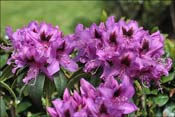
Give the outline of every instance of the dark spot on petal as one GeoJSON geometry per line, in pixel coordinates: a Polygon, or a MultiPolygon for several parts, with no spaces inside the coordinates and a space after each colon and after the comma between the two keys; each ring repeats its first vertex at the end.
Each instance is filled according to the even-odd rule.
{"type": "Polygon", "coordinates": [[[37,33],[36,29],[31,30],[35,33],[37,33]]]}
{"type": "Polygon", "coordinates": [[[127,66],[130,66],[131,62],[131,60],[129,56],[129,55],[125,56],[121,59],[121,64],[123,64],[127,66]]]}
{"type": "Polygon", "coordinates": [[[105,80],[103,79],[101,79],[101,83],[105,83],[105,80]]]}
{"type": "Polygon", "coordinates": [[[107,114],[107,109],[105,105],[103,104],[105,103],[102,103],[99,110],[101,114],[107,114]]]}
{"type": "Polygon", "coordinates": [[[133,28],[131,28],[127,31],[123,26],[122,28],[123,34],[128,37],[131,37],[133,34],[133,28]]]}
{"type": "Polygon", "coordinates": [[[35,60],[33,56],[31,56],[31,57],[26,59],[28,63],[32,63],[36,61],[35,60]]]}
{"type": "Polygon", "coordinates": [[[116,44],[117,44],[117,40],[116,42],[117,34],[116,36],[115,30],[114,32],[110,34],[110,38],[109,39],[111,43],[116,44]]]}
{"type": "Polygon", "coordinates": [[[64,117],[71,117],[70,112],[68,109],[64,112],[64,117]]]}
{"type": "Polygon", "coordinates": [[[113,65],[112,61],[108,60],[106,60],[109,65],[112,66],[113,66],[113,65]]]}
{"type": "Polygon", "coordinates": [[[53,35],[50,35],[46,36],[45,32],[42,32],[40,35],[40,39],[43,41],[49,41],[52,36],[53,35]]]}
{"type": "Polygon", "coordinates": [[[46,38],[46,40],[50,41],[49,40],[51,39],[52,35],[48,35],[46,38]]]}
{"type": "Polygon", "coordinates": [[[101,49],[102,47],[103,49],[103,44],[102,43],[98,43],[97,46],[97,48],[101,49]]]}
{"type": "Polygon", "coordinates": [[[50,65],[48,63],[44,63],[44,67],[48,67],[50,65]]]}
{"type": "Polygon", "coordinates": [[[62,43],[58,49],[57,47],[57,51],[64,51],[65,49],[65,42],[63,42],[63,45],[62,43]]]}
{"type": "Polygon", "coordinates": [[[118,97],[119,96],[121,92],[120,88],[114,92],[114,97],[118,97]]]}
{"type": "Polygon", "coordinates": [[[95,38],[101,38],[101,34],[95,29],[95,38]]]}
{"type": "Polygon", "coordinates": [[[145,39],[144,39],[141,50],[143,52],[144,50],[144,52],[149,50],[149,42],[145,39]]]}

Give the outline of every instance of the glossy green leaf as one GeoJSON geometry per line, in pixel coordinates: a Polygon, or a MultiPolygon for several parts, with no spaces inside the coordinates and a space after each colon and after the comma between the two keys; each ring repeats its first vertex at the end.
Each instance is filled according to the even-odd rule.
{"type": "Polygon", "coordinates": [[[7,113],[6,112],[6,108],[5,103],[2,96],[1,98],[0,96],[0,117],[8,117],[7,113]]]}
{"type": "Polygon", "coordinates": [[[167,95],[165,95],[159,94],[157,97],[153,98],[155,103],[156,104],[161,107],[162,106],[166,104],[168,102],[169,98],[167,95]]]}
{"type": "Polygon", "coordinates": [[[166,83],[173,80],[175,76],[175,73],[173,72],[172,72],[168,75],[170,76],[165,76],[161,78],[161,83],[166,83]]]}
{"type": "Polygon", "coordinates": [[[170,55],[169,56],[175,59],[175,42],[171,40],[167,39],[165,41],[165,48],[166,52],[170,55]]]}
{"type": "Polygon", "coordinates": [[[65,88],[66,88],[68,80],[65,75],[63,71],[60,70],[57,74],[54,75],[54,81],[58,94],[59,97],[61,97],[63,93],[65,88]]]}
{"type": "Polygon", "coordinates": [[[43,92],[44,85],[45,79],[45,75],[41,73],[40,73],[36,79],[37,80],[33,82],[31,81],[30,80],[29,84],[27,84],[27,90],[29,94],[29,95],[33,100],[37,105],[38,103],[38,107],[41,103],[41,99],[43,92]]]}
{"type": "Polygon", "coordinates": [[[75,86],[73,85],[79,82],[81,78],[90,78],[90,75],[86,73],[80,73],[82,74],[78,74],[75,76],[70,78],[70,79],[67,85],[68,88],[73,88],[75,86]]]}
{"type": "Polygon", "coordinates": [[[17,107],[16,111],[18,112],[16,113],[20,113],[24,111],[32,105],[30,102],[21,102],[17,107]]]}
{"type": "Polygon", "coordinates": [[[1,76],[0,77],[0,81],[4,81],[10,78],[12,78],[13,75],[12,70],[12,66],[9,66],[5,67],[3,71],[1,76]]]}
{"type": "Polygon", "coordinates": [[[8,55],[6,54],[2,55],[1,54],[0,61],[0,68],[1,68],[5,65],[8,58],[8,55]]]}
{"type": "Polygon", "coordinates": [[[80,74],[84,73],[82,68],[81,68],[75,72],[71,75],[70,79],[80,74]]]}
{"type": "Polygon", "coordinates": [[[158,91],[157,89],[151,90],[148,88],[144,87],[143,89],[143,93],[148,95],[152,94],[153,95],[157,95],[158,91]]]}
{"type": "Polygon", "coordinates": [[[165,115],[167,117],[174,117],[175,115],[175,102],[170,103],[172,104],[167,104],[164,110],[163,111],[163,115],[165,115]]]}

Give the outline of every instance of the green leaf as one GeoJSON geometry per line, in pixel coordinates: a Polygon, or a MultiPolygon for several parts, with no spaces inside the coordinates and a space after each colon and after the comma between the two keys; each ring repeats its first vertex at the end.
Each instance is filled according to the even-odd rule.
{"type": "Polygon", "coordinates": [[[167,104],[164,110],[163,111],[163,115],[165,115],[167,117],[174,117],[175,115],[175,103],[174,102],[170,104],[167,104]]]}
{"type": "Polygon", "coordinates": [[[8,117],[7,113],[6,112],[6,108],[5,103],[2,96],[1,98],[0,96],[0,117],[8,117]]]}
{"type": "Polygon", "coordinates": [[[24,111],[32,105],[30,102],[21,102],[17,107],[16,111],[18,112],[16,113],[20,113],[24,111]]]}
{"type": "Polygon", "coordinates": [[[101,16],[101,21],[104,22],[107,20],[108,16],[105,10],[103,10],[101,16]]]}
{"type": "Polygon", "coordinates": [[[166,83],[173,80],[175,76],[175,73],[173,72],[172,72],[168,75],[170,76],[165,76],[161,78],[161,83],[166,83]]]}
{"type": "Polygon", "coordinates": [[[1,76],[0,77],[0,81],[4,81],[10,78],[12,78],[13,75],[12,70],[12,66],[9,66],[5,67],[3,71],[1,76]]]}
{"type": "Polygon", "coordinates": [[[41,105],[41,99],[43,92],[44,85],[45,79],[45,75],[41,73],[40,73],[36,79],[36,80],[33,84],[32,81],[30,81],[26,88],[29,94],[29,95],[33,100],[37,105],[38,103],[38,106],[41,105]]]}
{"type": "Polygon", "coordinates": [[[80,81],[81,78],[90,78],[90,75],[86,73],[80,73],[82,74],[78,74],[75,76],[70,78],[69,83],[68,81],[67,87],[71,89],[72,88],[75,86],[73,85],[80,81]]]}
{"type": "Polygon", "coordinates": [[[65,88],[66,88],[68,80],[65,75],[63,71],[61,69],[59,72],[54,75],[54,81],[58,94],[59,97],[61,97],[63,93],[65,88]]]}
{"type": "Polygon", "coordinates": [[[170,55],[169,56],[175,59],[175,42],[169,39],[166,39],[165,42],[165,48],[166,52],[170,55]]]}
{"type": "Polygon", "coordinates": [[[149,88],[143,87],[143,93],[148,95],[153,94],[153,95],[157,95],[158,91],[157,89],[151,90],[149,88]]]}
{"type": "Polygon", "coordinates": [[[155,103],[156,104],[160,107],[164,105],[168,102],[169,98],[167,95],[165,95],[159,94],[157,97],[153,98],[153,99],[155,103]]]}
{"type": "Polygon", "coordinates": [[[158,26],[156,26],[151,29],[151,33],[153,33],[157,31],[158,30],[159,30],[158,26]]]}
{"type": "Polygon", "coordinates": [[[2,55],[1,54],[0,64],[0,68],[1,68],[5,65],[8,58],[8,55],[6,54],[2,55]]]}
{"type": "Polygon", "coordinates": [[[80,74],[84,73],[82,68],[81,68],[72,74],[70,79],[80,74]]]}
{"type": "Polygon", "coordinates": [[[27,115],[27,117],[51,117],[49,115],[45,115],[45,114],[41,112],[37,113],[34,113],[34,114],[30,112],[28,112],[27,115]]]}

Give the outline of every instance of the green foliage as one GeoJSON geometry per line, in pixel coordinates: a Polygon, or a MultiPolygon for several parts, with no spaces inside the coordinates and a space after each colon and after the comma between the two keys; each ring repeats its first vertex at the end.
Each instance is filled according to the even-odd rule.
{"type": "Polygon", "coordinates": [[[64,90],[66,87],[68,80],[65,75],[63,71],[60,71],[54,75],[54,81],[58,94],[58,95],[60,98],[63,94],[64,90]]]}
{"type": "Polygon", "coordinates": [[[104,22],[107,20],[108,16],[105,10],[103,10],[102,13],[101,17],[101,21],[104,22]]]}
{"type": "Polygon", "coordinates": [[[168,102],[169,98],[167,95],[164,95],[160,94],[154,98],[153,99],[156,105],[158,105],[160,107],[164,105],[168,102]]]}
{"type": "Polygon", "coordinates": [[[172,72],[168,75],[170,76],[164,76],[161,78],[161,82],[162,84],[165,83],[169,82],[173,80],[175,76],[175,72],[172,72]]]}
{"type": "Polygon", "coordinates": [[[45,81],[45,75],[41,73],[42,74],[39,74],[37,78],[33,80],[35,81],[33,83],[32,81],[28,84],[26,89],[30,97],[31,99],[32,97],[32,99],[36,105],[41,105],[41,99],[43,92],[44,85],[45,81]]]}
{"type": "Polygon", "coordinates": [[[0,96],[0,116],[3,117],[7,117],[8,116],[6,112],[6,108],[5,103],[2,96],[1,98],[0,96]]]}
{"type": "Polygon", "coordinates": [[[21,102],[16,109],[17,113],[21,113],[22,112],[29,108],[29,107],[33,105],[29,102],[21,102]]]}
{"type": "Polygon", "coordinates": [[[135,81],[136,93],[134,97],[134,101],[139,108],[139,110],[134,114],[137,116],[162,116],[173,117],[175,112],[175,106],[174,108],[175,102],[175,63],[175,57],[174,59],[175,52],[170,52],[175,50],[174,46],[175,42],[171,40],[167,39],[166,38],[165,49],[165,56],[169,56],[172,58],[173,62],[172,68],[170,71],[169,76],[164,76],[161,78],[160,85],[160,90],[158,90],[158,87],[156,87],[153,85],[149,88],[143,86],[137,81],[135,81]]]}

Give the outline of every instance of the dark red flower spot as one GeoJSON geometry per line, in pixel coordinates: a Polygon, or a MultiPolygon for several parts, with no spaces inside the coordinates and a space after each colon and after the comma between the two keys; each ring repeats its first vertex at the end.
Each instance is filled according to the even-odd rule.
{"type": "Polygon", "coordinates": [[[116,37],[117,39],[117,36],[115,32],[114,32],[110,34],[110,38],[109,39],[111,43],[116,44],[117,44],[116,37]]]}
{"type": "Polygon", "coordinates": [[[95,38],[99,38],[98,39],[102,37],[100,33],[95,29],[95,38]]]}
{"type": "Polygon", "coordinates": [[[123,26],[122,28],[123,34],[128,37],[131,37],[133,34],[133,28],[131,28],[127,31],[123,26]]]}
{"type": "Polygon", "coordinates": [[[131,60],[129,56],[129,55],[125,56],[121,59],[121,64],[123,64],[127,66],[130,66],[131,62],[131,60]]]}

